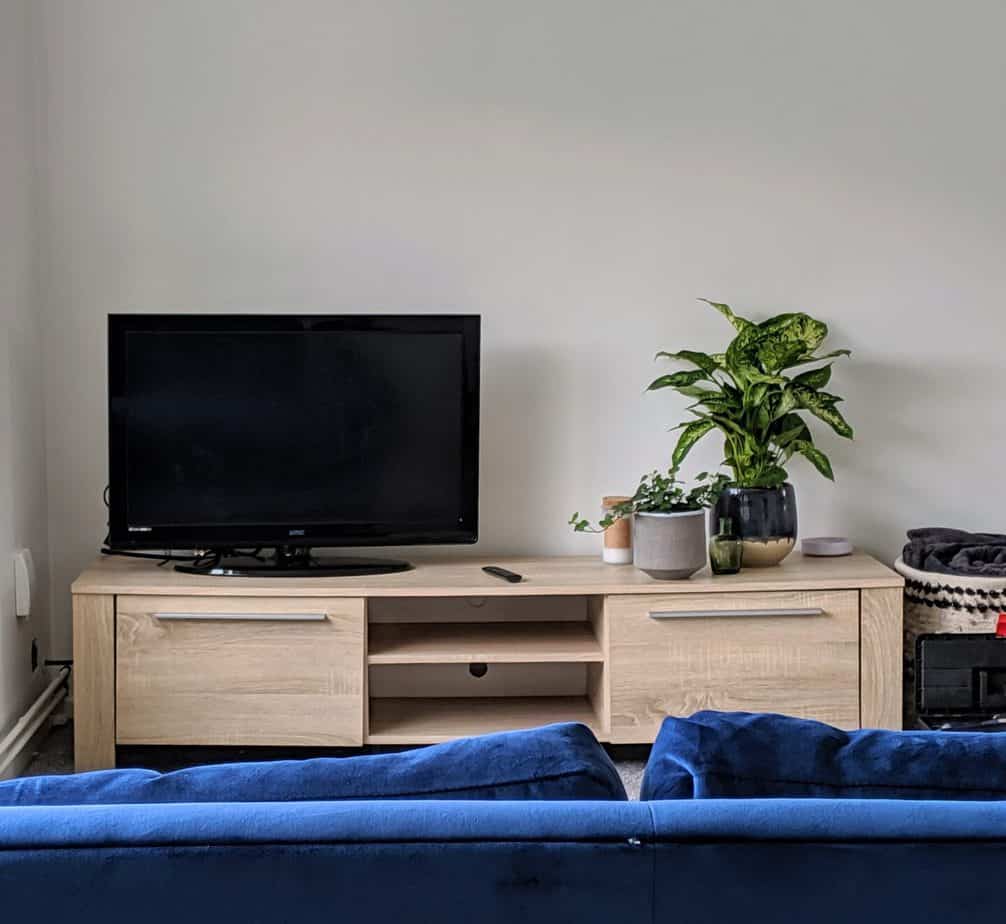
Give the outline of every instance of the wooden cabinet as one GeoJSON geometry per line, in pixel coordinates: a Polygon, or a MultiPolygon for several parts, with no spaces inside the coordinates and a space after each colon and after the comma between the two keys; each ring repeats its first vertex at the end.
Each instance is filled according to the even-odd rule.
{"type": "Polygon", "coordinates": [[[859,594],[852,590],[727,594],[682,594],[670,596],[610,596],[606,602],[611,638],[611,741],[618,742],[652,741],[666,715],[686,715],[702,709],[733,711],[781,711],[847,728],[860,727],[859,659],[859,594]]]}
{"type": "Polygon", "coordinates": [[[116,610],[116,738],[121,744],[252,745],[258,744],[331,746],[363,744],[363,726],[365,605],[362,599],[223,598],[124,595],[118,598],[116,610]]]}
{"type": "Polygon", "coordinates": [[[720,578],[703,572],[686,581],[657,582],[631,566],[607,566],[594,557],[496,560],[525,578],[515,585],[484,575],[478,558],[431,559],[402,574],[303,579],[235,578],[183,575],[141,560],[105,558],[84,572],[73,586],[75,743],[78,770],[115,766],[117,744],[322,746],[426,744],[465,735],[565,721],[585,722],[603,742],[650,744],[664,716],[709,709],[774,711],[815,718],[847,728],[901,726],[901,577],[866,555],[817,560],[792,555],[783,565],[720,578]]]}

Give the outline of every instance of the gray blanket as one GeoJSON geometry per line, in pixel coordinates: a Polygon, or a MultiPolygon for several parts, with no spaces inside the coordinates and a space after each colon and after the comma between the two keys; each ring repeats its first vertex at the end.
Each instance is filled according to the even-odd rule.
{"type": "Polygon", "coordinates": [[[912,567],[923,571],[984,577],[1006,577],[1006,535],[970,532],[945,528],[923,528],[907,531],[909,542],[905,545],[902,555],[904,562],[912,567]]]}

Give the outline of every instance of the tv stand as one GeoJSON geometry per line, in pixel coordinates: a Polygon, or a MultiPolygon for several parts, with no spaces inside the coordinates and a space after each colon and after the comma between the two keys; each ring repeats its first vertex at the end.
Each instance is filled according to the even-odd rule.
{"type": "Polygon", "coordinates": [[[175,570],[181,573],[219,577],[265,577],[308,578],[361,576],[396,573],[411,570],[412,564],[402,560],[345,556],[322,558],[316,557],[311,548],[280,546],[268,558],[253,553],[243,554],[222,550],[208,552],[194,563],[176,565],[175,570]]]}
{"type": "Polygon", "coordinates": [[[73,583],[75,759],[78,771],[115,766],[117,745],[328,747],[429,744],[461,736],[566,721],[584,722],[603,742],[649,745],[665,716],[709,709],[783,712],[846,727],[902,727],[902,577],[864,554],[812,560],[793,553],[781,566],[716,577],[706,571],[682,581],[657,581],[629,565],[604,565],[596,556],[491,560],[524,576],[522,583],[508,583],[481,572],[486,559],[448,556],[418,562],[412,571],[281,581],[252,576],[239,581],[172,571],[140,559],[104,557],[73,583]]]}

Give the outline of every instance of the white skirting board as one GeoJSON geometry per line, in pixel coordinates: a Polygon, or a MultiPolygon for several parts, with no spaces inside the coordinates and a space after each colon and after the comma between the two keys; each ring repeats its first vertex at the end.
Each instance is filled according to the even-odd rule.
{"type": "Polygon", "coordinates": [[[12,778],[20,774],[28,764],[37,742],[47,729],[52,714],[67,696],[67,683],[69,676],[69,668],[63,666],[40,695],[17,721],[0,743],[0,780],[12,778]]]}

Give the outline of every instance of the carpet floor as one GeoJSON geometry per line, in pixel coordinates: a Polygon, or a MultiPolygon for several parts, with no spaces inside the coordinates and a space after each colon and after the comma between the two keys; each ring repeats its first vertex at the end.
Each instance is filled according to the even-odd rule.
{"type": "MultiPolygon", "coordinates": [[[[119,749],[119,766],[145,767],[163,772],[193,765],[269,759],[298,758],[309,756],[303,749],[257,748],[213,748],[138,747],[119,749]]],[[[25,772],[26,776],[73,773],[73,748],[72,725],[54,728],[44,741],[25,772]]],[[[608,749],[630,798],[637,800],[648,749],[637,747],[609,747],[608,749]]],[[[340,749],[318,753],[346,755],[354,753],[370,753],[379,749],[340,749]]]]}

